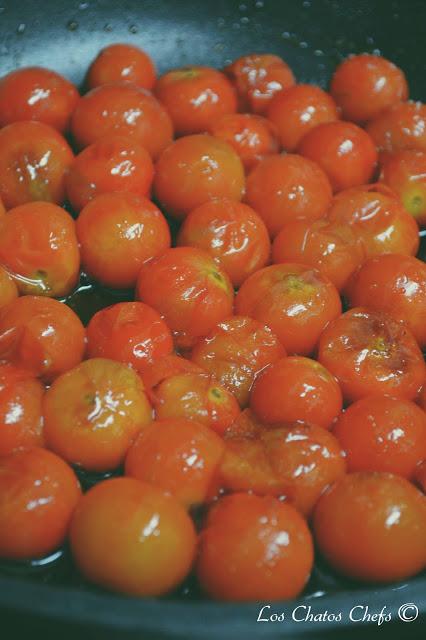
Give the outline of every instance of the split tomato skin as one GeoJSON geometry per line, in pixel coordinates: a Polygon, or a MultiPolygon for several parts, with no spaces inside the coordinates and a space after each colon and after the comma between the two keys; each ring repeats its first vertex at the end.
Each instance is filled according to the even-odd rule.
{"type": "Polygon", "coordinates": [[[119,82],[129,82],[148,90],[152,89],[156,80],[156,72],[154,64],[149,55],[143,50],[135,45],[116,43],[103,48],[91,64],[88,71],[86,79],[86,83],[89,89],[108,84],[119,82]]]}
{"type": "Polygon", "coordinates": [[[190,360],[187,359],[174,353],[171,353],[146,364],[141,374],[144,385],[149,397],[153,400],[156,387],[168,378],[174,376],[188,373],[193,374],[200,374],[205,373],[203,368],[190,360]]]}
{"type": "Polygon", "coordinates": [[[426,151],[426,105],[420,102],[409,101],[395,104],[380,114],[368,123],[366,130],[380,152],[391,152],[403,150],[407,150],[426,151]]]}
{"type": "Polygon", "coordinates": [[[402,150],[395,152],[382,154],[381,161],[381,166],[380,181],[392,189],[402,202],[405,208],[414,218],[420,227],[426,226],[426,153],[419,151],[402,150]]]}

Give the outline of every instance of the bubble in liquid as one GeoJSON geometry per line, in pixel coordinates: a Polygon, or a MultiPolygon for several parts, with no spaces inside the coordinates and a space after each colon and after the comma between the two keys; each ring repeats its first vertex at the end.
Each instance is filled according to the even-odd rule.
{"type": "Polygon", "coordinates": [[[78,28],[78,22],[74,20],[70,20],[67,24],[67,29],[70,31],[76,31],[78,28]]]}
{"type": "Polygon", "coordinates": [[[255,4],[255,8],[263,8],[265,3],[264,4],[264,0],[256,0],[255,4]]]}
{"type": "Polygon", "coordinates": [[[88,8],[89,6],[89,2],[81,2],[79,5],[79,9],[82,10],[84,10],[88,8]]]}
{"type": "Polygon", "coordinates": [[[138,33],[138,29],[139,30],[137,26],[136,25],[132,25],[128,27],[130,28],[128,29],[130,33],[134,34],[138,33]]]}
{"type": "Polygon", "coordinates": [[[25,32],[26,28],[26,24],[24,23],[20,23],[17,28],[16,30],[17,34],[21,35],[22,34],[25,32]]]}
{"type": "Polygon", "coordinates": [[[108,23],[107,22],[104,26],[104,31],[109,32],[113,31],[112,30],[112,25],[108,23]]]}

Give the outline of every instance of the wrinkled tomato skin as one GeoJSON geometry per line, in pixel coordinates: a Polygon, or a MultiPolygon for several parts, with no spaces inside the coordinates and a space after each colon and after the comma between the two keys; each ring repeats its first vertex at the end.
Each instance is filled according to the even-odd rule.
{"type": "Polygon", "coordinates": [[[366,130],[380,152],[391,152],[403,150],[407,150],[426,151],[426,105],[420,102],[409,101],[396,104],[386,110],[368,123],[366,130]]]}
{"type": "Polygon", "coordinates": [[[412,215],[420,227],[426,226],[426,153],[419,151],[402,150],[397,152],[382,154],[381,165],[380,181],[394,191],[399,197],[403,204],[405,209],[412,215]]]}
{"type": "Polygon", "coordinates": [[[108,46],[102,49],[90,65],[86,79],[86,83],[89,89],[104,85],[122,81],[132,83],[148,90],[152,89],[156,80],[156,71],[153,61],[147,53],[135,45],[117,43],[108,46]]]}
{"type": "Polygon", "coordinates": [[[190,360],[173,353],[155,360],[145,365],[141,374],[144,385],[149,397],[153,400],[155,387],[168,378],[172,376],[189,373],[192,374],[200,374],[205,373],[203,368],[190,360]]]}

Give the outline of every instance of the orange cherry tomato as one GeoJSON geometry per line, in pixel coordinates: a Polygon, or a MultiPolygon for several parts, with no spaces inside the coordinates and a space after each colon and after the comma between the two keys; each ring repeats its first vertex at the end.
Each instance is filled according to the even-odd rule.
{"type": "Polygon", "coordinates": [[[153,389],[152,398],[155,415],[158,420],[173,419],[185,419],[192,420],[209,427],[220,435],[223,435],[227,428],[231,426],[238,417],[240,410],[238,403],[230,391],[219,384],[210,376],[206,373],[182,373],[170,376],[163,380],[153,389]]]}
{"type": "Polygon", "coordinates": [[[213,598],[228,601],[271,601],[294,598],[300,594],[309,578],[313,563],[313,541],[308,527],[302,516],[291,506],[271,497],[262,497],[246,494],[237,494],[222,498],[210,511],[206,525],[201,534],[197,570],[198,579],[204,591],[213,598]]]}
{"type": "Polygon", "coordinates": [[[320,551],[332,566],[341,573],[350,577],[370,582],[387,582],[403,580],[423,570],[426,560],[426,548],[424,543],[426,536],[426,505],[424,496],[406,479],[387,473],[358,472],[344,476],[321,497],[316,509],[314,519],[314,536],[320,551]]]}
{"type": "Polygon", "coordinates": [[[105,471],[114,469],[122,463],[129,448],[141,429],[152,421],[152,410],[146,395],[142,381],[135,371],[124,364],[103,358],[93,358],[83,362],[56,379],[46,393],[44,400],[44,433],[47,446],[69,462],[90,471],[105,471]]]}
{"type": "Polygon", "coordinates": [[[41,557],[57,549],[65,540],[69,527],[72,514],[81,495],[79,483],[72,469],[58,456],[51,452],[41,448],[36,447],[23,451],[19,451],[0,460],[0,557],[9,559],[22,560],[41,557]]]}
{"type": "Polygon", "coordinates": [[[348,295],[351,306],[361,306],[373,310],[385,312],[397,320],[404,321],[410,329],[421,347],[426,347],[426,264],[414,257],[395,254],[389,254],[371,258],[364,264],[354,277],[348,290],[348,295]]]}
{"type": "Polygon", "coordinates": [[[81,212],[76,223],[77,234],[80,244],[82,264],[88,274],[104,285],[116,288],[129,288],[134,286],[141,267],[148,261],[161,254],[170,247],[170,232],[167,222],[159,209],[148,199],[129,192],[114,192],[99,195],[87,204],[81,212]]]}
{"type": "Polygon", "coordinates": [[[414,337],[408,328],[384,313],[356,307],[345,313],[331,323],[324,331],[320,339],[318,349],[318,360],[337,378],[347,403],[374,394],[388,394],[408,400],[415,399],[426,377],[426,368],[423,357],[414,337]]]}
{"type": "Polygon", "coordinates": [[[100,483],[89,490],[80,501],[76,509],[71,523],[70,540],[73,557],[82,574],[90,581],[107,589],[134,596],[160,596],[175,588],[189,574],[196,550],[196,535],[192,521],[182,506],[172,497],[164,494],[161,490],[132,478],[115,478],[100,483]]]}
{"type": "Polygon", "coordinates": [[[344,118],[356,122],[364,122],[374,118],[387,108],[408,98],[408,85],[403,71],[390,61],[378,55],[362,54],[361,55],[351,56],[342,62],[334,72],[331,83],[331,94],[341,110],[344,118]]]}
{"type": "Polygon", "coordinates": [[[133,193],[140,196],[149,196],[154,174],[154,167],[149,153],[133,138],[124,136],[110,135],[93,143],[84,149],[75,159],[66,177],[66,188],[68,198],[74,210],[78,212],[91,200],[98,195],[115,191],[124,191],[133,193]]]}
{"type": "Polygon", "coordinates": [[[281,359],[267,367],[256,379],[250,397],[250,407],[261,422],[270,424],[303,422],[317,425],[326,429],[330,428],[342,409],[342,394],[339,386],[334,377],[320,363],[305,357],[294,356],[281,359]]]}
{"type": "Polygon", "coordinates": [[[22,294],[35,294],[55,297],[66,296],[76,285],[80,270],[80,257],[74,221],[68,213],[57,205],[47,202],[30,202],[8,211],[6,215],[0,219],[0,261],[10,274],[22,294]]]}
{"type": "Polygon", "coordinates": [[[225,141],[233,147],[240,157],[242,161],[246,172],[249,172],[264,156],[278,153],[280,147],[278,134],[274,125],[268,120],[261,116],[247,113],[243,114],[226,114],[211,123],[209,131],[212,135],[225,141]]]}
{"type": "Polygon", "coordinates": [[[154,64],[152,60],[148,54],[140,48],[134,45],[116,43],[103,48],[91,64],[89,68],[86,80],[89,89],[104,85],[122,81],[129,82],[149,90],[153,89],[156,79],[156,72],[154,64]]]}
{"type": "Polygon", "coordinates": [[[174,376],[187,373],[194,374],[204,373],[204,369],[193,362],[175,354],[170,354],[147,363],[143,368],[141,373],[145,388],[152,402],[154,398],[154,391],[155,387],[168,378],[174,376]]]}
{"type": "Polygon", "coordinates": [[[63,303],[51,298],[27,295],[17,299],[0,309],[0,359],[22,367],[49,382],[57,376],[78,364],[83,358],[85,347],[85,330],[79,318],[68,306],[63,303]]]}
{"type": "Polygon", "coordinates": [[[271,155],[264,158],[253,170],[248,177],[245,201],[261,216],[267,227],[271,237],[275,237],[281,229],[287,222],[298,219],[312,222],[324,216],[331,201],[332,193],[328,178],[321,168],[314,162],[295,154],[286,155],[271,155]]]}
{"type": "Polygon", "coordinates": [[[219,198],[204,203],[190,212],[181,226],[178,237],[178,245],[195,247],[205,250],[213,257],[215,261],[228,275],[234,287],[238,288],[247,277],[269,262],[271,246],[267,229],[262,219],[250,206],[224,198],[219,198]]]}
{"type": "Polygon", "coordinates": [[[171,120],[167,112],[151,93],[145,89],[130,83],[119,82],[95,87],[81,99],[74,112],[72,119],[72,133],[79,147],[85,147],[100,139],[112,134],[131,136],[145,148],[155,160],[171,142],[173,135],[173,128],[171,120]]]}
{"type": "Polygon", "coordinates": [[[234,293],[227,274],[219,269],[210,255],[199,249],[188,247],[178,247],[166,251],[160,256],[142,267],[137,282],[137,297],[160,313],[173,333],[178,347],[191,348],[197,339],[206,335],[214,328],[216,324],[232,314],[234,293]]]}
{"type": "Polygon", "coordinates": [[[169,329],[158,313],[150,307],[140,302],[121,302],[100,310],[91,319],[87,327],[87,353],[90,358],[101,357],[119,361],[131,365],[138,371],[143,371],[147,364],[172,353],[173,349],[173,340],[169,329]]]}
{"type": "Polygon", "coordinates": [[[277,264],[289,262],[306,264],[316,268],[335,285],[339,292],[343,289],[350,277],[363,261],[364,253],[358,234],[349,226],[338,222],[331,222],[327,219],[321,219],[311,223],[299,219],[285,224],[274,240],[272,251],[273,262],[277,264]]]}
{"type": "Polygon", "coordinates": [[[0,195],[6,208],[9,209],[28,202],[41,200],[61,204],[65,199],[65,175],[71,164],[74,156],[67,142],[56,130],[40,122],[17,122],[0,129],[0,195]]]}
{"type": "Polygon", "coordinates": [[[160,419],[154,422],[141,433],[128,452],[125,463],[125,471],[126,475],[148,483],[172,494],[186,507],[205,502],[214,483],[219,464],[225,448],[223,440],[211,429],[201,423],[177,417],[166,419],[160,419]]]}
{"type": "Polygon", "coordinates": [[[372,179],[376,168],[378,158],[374,143],[368,134],[358,126],[350,122],[336,121],[318,125],[304,136],[297,151],[302,155],[317,163],[326,173],[331,183],[334,192],[367,183],[372,179]]]}
{"type": "Polygon", "coordinates": [[[232,147],[224,141],[209,135],[200,134],[185,137],[178,140],[168,147],[161,156],[156,166],[156,172],[154,182],[154,188],[156,196],[167,213],[179,219],[183,219],[190,211],[209,200],[218,197],[229,198],[233,200],[242,200],[245,184],[244,169],[239,157],[232,147]]]}
{"type": "Polygon", "coordinates": [[[286,355],[285,350],[275,334],[266,326],[248,317],[240,316],[234,316],[231,318],[220,322],[207,337],[197,342],[192,350],[191,357],[192,361],[203,368],[234,395],[241,407],[247,406],[249,399],[249,394],[254,382],[263,369],[286,355]]]}
{"type": "Polygon", "coordinates": [[[13,453],[22,448],[29,448],[35,446],[43,446],[44,439],[43,434],[42,401],[44,390],[43,385],[26,370],[8,363],[0,364],[0,458],[13,453]]]}
{"type": "Polygon", "coordinates": [[[61,132],[68,130],[71,116],[80,98],[77,88],[61,75],[49,69],[38,67],[28,67],[15,70],[0,79],[0,128],[15,122],[33,120],[45,123],[61,132]]]}
{"type": "Polygon", "coordinates": [[[409,102],[397,103],[380,114],[368,123],[366,130],[376,145],[379,151],[397,151],[406,149],[411,150],[426,151],[426,105],[420,102],[407,101],[409,102]]]}
{"type": "Polygon", "coordinates": [[[279,56],[268,54],[250,54],[239,58],[225,68],[225,72],[233,82],[239,96],[240,110],[246,110],[261,114],[265,113],[271,100],[275,94],[295,84],[295,78],[289,66],[279,56]]]}
{"type": "Polygon", "coordinates": [[[298,84],[276,94],[271,101],[268,107],[267,114],[268,119],[276,126],[282,147],[289,152],[294,152],[305,135],[312,129],[321,123],[332,122],[339,119],[339,113],[332,97],[319,87],[307,84],[298,84]]]}
{"type": "Polygon", "coordinates": [[[380,181],[390,187],[400,198],[405,208],[415,219],[419,226],[423,227],[426,226],[426,153],[418,151],[404,151],[382,154],[380,181]]]}
{"type": "Polygon", "coordinates": [[[369,396],[354,403],[340,415],[333,430],[346,454],[346,459],[349,471],[384,471],[394,473],[412,480],[416,470],[416,466],[426,458],[426,413],[413,402],[387,396],[369,396]]]}
{"type": "Polygon", "coordinates": [[[156,96],[167,110],[171,118],[177,135],[187,135],[206,132],[216,119],[225,114],[235,113],[237,109],[237,99],[235,90],[231,83],[225,75],[219,71],[210,67],[193,66],[178,69],[174,69],[161,76],[156,83],[154,91],[156,96]]]}
{"type": "Polygon", "coordinates": [[[318,271],[304,265],[291,263],[268,266],[254,273],[244,282],[236,297],[235,306],[237,314],[248,316],[270,327],[289,354],[308,355],[312,353],[325,326],[341,313],[341,301],[337,290],[333,284],[318,271]]]}
{"type": "MultiPolygon", "coordinates": [[[[0,266],[0,308],[13,301],[18,297],[18,290],[15,282],[6,269],[0,266]]],[[[0,228],[1,226],[1,216],[0,218],[0,228]]]]}
{"type": "Polygon", "coordinates": [[[351,226],[358,236],[367,258],[386,253],[396,253],[410,255],[415,255],[419,247],[418,229],[413,219],[407,212],[392,192],[382,184],[374,184],[345,190],[334,196],[331,206],[326,217],[334,224],[338,223],[343,226],[351,226]]]}

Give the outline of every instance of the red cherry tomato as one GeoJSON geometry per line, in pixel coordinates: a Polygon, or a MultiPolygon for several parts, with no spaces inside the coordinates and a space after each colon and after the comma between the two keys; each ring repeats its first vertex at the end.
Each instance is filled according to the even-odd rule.
{"type": "Polygon", "coordinates": [[[153,61],[147,53],[135,45],[115,43],[103,48],[91,64],[89,68],[86,81],[89,88],[92,89],[99,86],[122,81],[129,82],[149,90],[153,88],[156,78],[156,71],[153,61]]]}
{"type": "Polygon", "coordinates": [[[418,225],[422,227],[426,225],[426,153],[418,151],[401,151],[392,153],[382,154],[380,181],[389,186],[400,198],[405,208],[415,219],[418,225]]]}
{"type": "Polygon", "coordinates": [[[143,368],[142,377],[148,395],[153,401],[155,387],[168,378],[172,376],[188,373],[199,374],[205,372],[202,368],[193,362],[175,354],[169,354],[146,364],[143,368]]]}
{"type": "Polygon", "coordinates": [[[379,151],[397,151],[406,149],[411,150],[426,151],[426,105],[420,102],[407,101],[409,102],[397,103],[380,114],[368,123],[366,130],[376,145],[379,151]]]}

